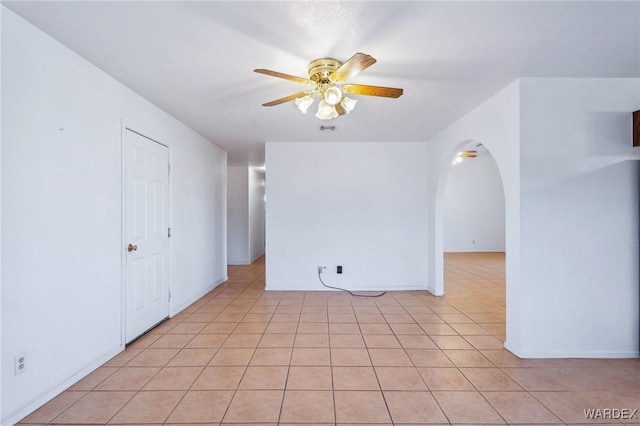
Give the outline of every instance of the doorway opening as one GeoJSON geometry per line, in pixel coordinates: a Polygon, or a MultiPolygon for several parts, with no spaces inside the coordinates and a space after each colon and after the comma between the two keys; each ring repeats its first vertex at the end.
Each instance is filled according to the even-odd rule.
{"type": "Polygon", "coordinates": [[[438,207],[442,221],[438,224],[442,237],[438,255],[442,256],[442,292],[446,291],[448,300],[460,300],[460,310],[492,334],[506,341],[506,293],[505,264],[506,260],[505,215],[505,193],[499,168],[489,150],[479,141],[463,141],[452,153],[451,163],[443,169],[438,207]]]}

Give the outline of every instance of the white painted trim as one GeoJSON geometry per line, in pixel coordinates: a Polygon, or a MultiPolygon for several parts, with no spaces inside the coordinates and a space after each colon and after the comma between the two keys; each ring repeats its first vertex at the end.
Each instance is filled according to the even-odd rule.
{"type": "Polygon", "coordinates": [[[241,261],[237,262],[235,261],[231,261],[227,263],[228,265],[237,266],[246,266],[250,265],[256,261],[258,259],[263,256],[265,256],[265,252],[262,252],[249,261],[247,262],[241,261]]]}
{"type": "Polygon", "coordinates": [[[180,305],[174,307],[172,302],[170,305],[169,317],[172,318],[178,314],[192,304],[220,285],[228,280],[228,276],[225,276],[204,289],[200,292],[190,299],[184,302],[180,305]]]}
{"type": "Polygon", "coordinates": [[[637,351],[633,352],[606,352],[598,351],[594,352],[588,351],[583,352],[525,352],[514,355],[524,359],[564,359],[568,358],[575,359],[617,359],[640,358],[640,352],[637,351]]]}
{"type": "Polygon", "coordinates": [[[13,425],[17,423],[57,396],[104,364],[120,353],[126,348],[123,344],[116,349],[107,353],[85,367],[45,394],[33,401],[28,405],[12,415],[11,417],[2,419],[2,424],[13,425]]]}
{"type": "MultiPolygon", "coordinates": [[[[170,236],[169,231],[172,227],[172,206],[171,202],[173,198],[172,183],[171,160],[171,146],[166,145],[167,149],[168,172],[167,181],[167,195],[168,199],[166,203],[167,205],[167,218],[166,225],[167,229],[166,231],[170,236]]],[[[167,314],[170,319],[171,316],[172,306],[174,302],[172,295],[172,258],[173,260],[172,251],[172,239],[169,235],[167,247],[168,252],[167,261],[167,287],[168,293],[167,297],[169,298],[168,303],[168,309],[167,314]]]]}
{"type": "MultiPolygon", "coordinates": [[[[1,289],[3,288],[2,278],[2,262],[0,261],[0,330],[2,330],[2,293],[1,289]]],[[[0,207],[0,260],[2,259],[1,249],[2,235],[2,210],[0,207]]],[[[1,165],[0,168],[0,201],[2,198],[2,180],[1,165]]],[[[0,102],[0,130],[2,127],[2,102],[0,102]]],[[[2,163],[1,149],[2,145],[2,137],[0,131],[0,166],[2,163]]],[[[0,55],[0,81],[2,81],[2,60],[0,55]]],[[[0,22],[2,22],[2,18],[4,6],[0,6],[0,22]]],[[[2,339],[0,339],[0,359],[2,358],[1,354],[3,354],[2,349],[2,339]]],[[[0,424],[2,417],[2,405],[0,402],[0,424]]],[[[2,364],[0,361],[0,377],[2,377],[2,364]]],[[[2,394],[2,384],[0,379],[0,398],[2,394]]],[[[0,83],[0,100],[1,98],[2,86],[0,83]]],[[[1,41],[2,37],[0,32],[0,45],[2,45],[1,41]]]]}
{"type": "Polygon", "coordinates": [[[121,117],[120,121],[121,127],[121,139],[120,143],[121,157],[121,192],[120,196],[121,208],[121,262],[121,308],[121,326],[120,345],[125,346],[126,332],[126,312],[125,314],[126,306],[126,254],[124,250],[126,235],[125,225],[126,221],[125,214],[125,194],[126,178],[125,155],[125,148],[124,143],[126,128],[121,117]]]}
{"type": "Polygon", "coordinates": [[[504,342],[504,347],[518,357],[524,359],[543,359],[547,358],[554,359],[564,359],[568,358],[579,359],[617,359],[640,358],[640,351],[558,351],[545,351],[541,352],[521,351],[511,348],[508,342],[504,342]]]}
{"type": "Polygon", "coordinates": [[[506,253],[505,250],[484,250],[473,252],[472,252],[468,250],[449,250],[442,252],[445,253],[506,253]]]}
{"type": "MultiPolygon", "coordinates": [[[[390,292],[403,291],[428,291],[425,283],[425,285],[415,286],[403,286],[399,287],[387,286],[369,286],[364,289],[358,288],[346,288],[344,289],[353,292],[379,292],[386,291],[390,292]]],[[[311,288],[298,288],[294,289],[286,288],[280,288],[276,285],[266,286],[265,291],[326,291],[331,292],[340,291],[342,290],[335,290],[324,287],[320,282],[318,285],[311,288]]],[[[330,286],[334,284],[326,283],[330,286]]]]}

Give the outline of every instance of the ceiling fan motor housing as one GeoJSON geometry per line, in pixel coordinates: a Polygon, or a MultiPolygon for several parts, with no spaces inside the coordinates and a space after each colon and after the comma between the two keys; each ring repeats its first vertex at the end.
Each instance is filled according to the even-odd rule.
{"type": "Polygon", "coordinates": [[[341,62],[335,59],[331,58],[321,58],[312,61],[309,63],[308,70],[309,78],[313,81],[318,84],[327,84],[331,82],[331,76],[342,64],[341,62]]]}

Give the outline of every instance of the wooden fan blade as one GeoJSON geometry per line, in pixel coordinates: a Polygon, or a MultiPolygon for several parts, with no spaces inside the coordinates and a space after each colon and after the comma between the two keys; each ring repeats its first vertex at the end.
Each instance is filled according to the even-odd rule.
{"type": "Polygon", "coordinates": [[[335,105],[335,108],[338,114],[341,116],[341,115],[345,115],[347,113],[343,106],[339,103],[335,105]]]}
{"type": "Polygon", "coordinates": [[[288,102],[304,96],[308,94],[307,92],[300,92],[293,94],[267,103],[262,104],[262,106],[273,106],[288,102]]]}
{"type": "Polygon", "coordinates": [[[376,59],[369,55],[361,53],[356,53],[333,73],[332,77],[334,81],[343,82],[351,78],[372,65],[376,62],[376,59]]]}
{"type": "Polygon", "coordinates": [[[393,88],[377,86],[372,86],[353,84],[346,84],[342,86],[342,90],[347,93],[360,95],[375,96],[384,97],[397,98],[403,94],[403,89],[399,88],[393,88]]]}
{"type": "Polygon", "coordinates": [[[311,80],[307,78],[299,77],[274,71],[265,69],[255,69],[254,72],[275,77],[284,79],[292,81],[299,83],[308,84],[314,84],[311,80]]]}

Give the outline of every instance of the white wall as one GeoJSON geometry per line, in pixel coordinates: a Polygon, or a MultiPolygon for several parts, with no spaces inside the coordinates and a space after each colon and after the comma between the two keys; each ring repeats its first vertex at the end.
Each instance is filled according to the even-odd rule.
{"type": "Polygon", "coordinates": [[[504,252],[505,247],[504,204],[504,192],[499,172],[494,160],[490,154],[484,153],[475,158],[467,158],[450,169],[446,182],[444,193],[443,213],[444,219],[444,237],[443,244],[445,252],[504,252]]]}
{"type": "Polygon", "coordinates": [[[228,197],[227,202],[228,256],[228,263],[232,265],[243,265],[249,263],[249,199],[248,195],[249,179],[248,169],[245,165],[244,167],[228,167],[227,186],[228,197]]]}
{"type": "Polygon", "coordinates": [[[507,342],[520,337],[518,311],[519,298],[520,214],[520,179],[519,144],[520,96],[519,81],[509,85],[446,129],[427,142],[429,151],[428,162],[429,178],[428,185],[429,211],[434,212],[429,223],[429,233],[434,236],[428,241],[429,249],[429,291],[439,295],[444,293],[443,269],[444,227],[444,205],[446,197],[445,186],[449,174],[454,168],[451,163],[456,154],[471,141],[481,143],[489,150],[497,166],[503,183],[505,210],[504,214],[507,292],[507,342]]]}
{"type": "Polygon", "coordinates": [[[265,211],[264,196],[264,173],[258,171],[252,167],[244,166],[228,167],[228,203],[227,207],[228,215],[228,262],[232,265],[248,265],[264,254],[265,249],[264,232],[265,211]]]}
{"type": "Polygon", "coordinates": [[[640,79],[523,79],[513,83],[429,141],[429,195],[435,213],[428,229],[436,235],[430,242],[430,289],[437,294],[442,287],[442,224],[444,184],[456,151],[471,140],[482,142],[493,155],[501,175],[505,192],[507,336],[505,347],[521,357],[615,357],[638,356],[639,288],[638,169],[637,160],[640,156],[631,146],[631,111],[640,109],[640,79]]]}
{"type": "MultiPolygon", "coordinates": [[[[2,198],[2,170],[1,166],[2,162],[2,134],[1,129],[3,128],[2,123],[2,106],[3,102],[0,101],[0,201],[2,198]]],[[[3,355],[2,348],[2,339],[0,336],[0,423],[2,423],[3,416],[2,405],[2,395],[3,391],[1,378],[3,373],[2,359],[3,355]]],[[[2,329],[2,290],[3,284],[2,275],[2,244],[0,243],[0,332],[2,329]]],[[[3,100],[2,91],[2,57],[1,53],[2,45],[2,32],[0,28],[0,100],[3,100]]],[[[0,203],[0,242],[2,241],[2,209],[0,203]]],[[[0,7],[0,26],[3,21],[3,14],[5,9],[4,7],[0,7]]]]}
{"type": "Polygon", "coordinates": [[[604,357],[638,356],[639,340],[639,186],[638,151],[631,146],[632,125],[631,112],[640,109],[640,79],[522,79],[521,111],[522,259],[522,298],[528,302],[522,305],[523,333],[527,336],[518,352],[524,356],[562,356],[604,357]]]}
{"type": "Polygon", "coordinates": [[[251,263],[261,256],[265,254],[265,201],[264,197],[265,193],[265,174],[249,167],[248,173],[249,177],[248,193],[249,205],[249,219],[248,223],[249,231],[249,259],[251,263]]]}
{"type": "Polygon", "coordinates": [[[6,9],[2,7],[2,381],[2,424],[13,423],[122,350],[122,257],[121,224],[122,124],[169,146],[172,171],[170,178],[171,210],[171,269],[172,313],[176,312],[226,278],[226,153],[6,9]],[[14,356],[22,351],[28,353],[28,371],[14,377],[14,356]]]}
{"type": "Polygon", "coordinates": [[[398,289],[426,289],[427,263],[427,170],[425,166],[428,145],[421,143],[266,143],[266,166],[268,171],[266,236],[267,242],[266,273],[266,287],[270,290],[324,290],[317,277],[317,266],[328,266],[323,276],[328,284],[353,290],[398,289]],[[343,265],[343,275],[336,275],[336,265],[343,265]]]}

